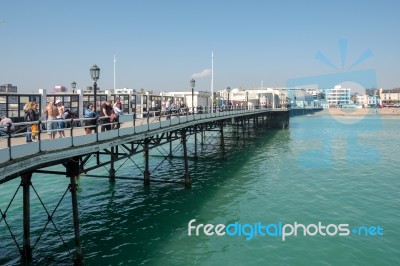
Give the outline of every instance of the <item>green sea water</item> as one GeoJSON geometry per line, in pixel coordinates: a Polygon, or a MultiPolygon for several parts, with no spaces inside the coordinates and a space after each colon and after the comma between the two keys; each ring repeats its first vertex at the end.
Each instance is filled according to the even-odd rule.
{"type": "MultiPolygon", "coordinates": [[[[79,186],[78,197],[82,248],[85,265],[345,265],[398,265],[400,261],[400,231],[397,224],[400,219],[400,182],[399,178],[400,148],[399,130],[400,118],[372,116],[366,118],[319,116],[291,117],[289,130],[270,130],[251,135],[243,142],[229,137],[227,141],[227,160],[221,160],[218,151],[218,137],[208,139],[200,152],[200,158],[189,162],[193,184],[191,189],[186,189],[180,184],[153,183],[147,188],[139,181],[121,180],[111,183],[104,179],[83,176],[78,180],[79,186]],[[299,235],[286,237],[284,242],[280,236],[257,235],[248,241],[246,235],[207,236],[201,231],[199,236],[188,236],[188,222],[196,218],[195,224],[277,224],[305,224],[348,224],[350,234],[345,236],[299,235]],[[382,235],[371,236],[362,231],[359,235],[351,230],[362,227],[382,227],[382,235]]],[[[53,220],[66,245],[73,249],[73,234],[70,196],[67,187],[69,180],[61,176],[34,174],[32,182],[47,209],[51,214],[64,192],[68,192],[55,213],[53,220]]],[[[71,265],[70,256],[51,222],[34,248],[32,265],[71,265]]],[[[182,176],[183,162],[179,157],[164,162],[158,166],[164,159],[156,154],[164,154],[165,149],[151,151],[151,166],[158,169],[151,175],[160,178],[174,178],[182,176]]],[[[0,265],[21,264],[16,247],[3,220],[0,224],[0,265]]],[[[47,215],[35,193],[31,191],[32,244],[36,240],[47,221],[47,215]]],[[[7,222],[20,243],[22,222],[21,191],[18,192],[7,213],[7,222]]],[[[143,157],[139,155],[123,163],[118,163],[118,176],[139,177],[143,157]]],[[[0,207],[3,213],[18,187],[19,179],[0,186],[0,207]]],[[[97,169],[94,174],[105,174],[107,169],[97,169]]],[[[232,136],[233,131],[227,131],[227,137],[232,136]]]]}

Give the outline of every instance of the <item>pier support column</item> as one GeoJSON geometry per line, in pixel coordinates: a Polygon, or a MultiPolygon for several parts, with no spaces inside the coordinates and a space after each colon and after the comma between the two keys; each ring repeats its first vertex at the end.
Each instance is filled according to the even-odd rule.
{"type": "Polygon", "coordinates": [[[144,149],[145,165],[145,169],[143,175],[144,173],[144,185],[150,185],[150,179],[149,162],[149,143],[150,141],[147,137],[144,141],[144,149]]]}
{"type": "Polygon", "coordinates": [[[240,138],[239,136],[240,128],[239,124],[240,122],[238,119],[236,122],[236,137],[238,141],[240,138]]]}
{"type": "Polygon", "coordinates": [[[98,152],[96,152],[96,162],[98,166],[100,163],[100,153],[98,152]]]}
{"type": "Polygon", "coordinates": [[[247,118],[247,131],[249,138],[250,136],[250,118],[247,118]]]}
{"type": "Polygon", "coordinates": [[[242,135],[243,145],[245,145],[245,127],[246,129],[245,124],[244,117],[241,122],[242,135]]]}
{"type": "Polygon", "coordinates": [[[80,240],[79,219],[78,207],[77,190],[78,186],[75,179],[79,176],[79,166],[80,162],[79,157],[74,157],[64,165],[66,168],[67,177],[71,178],[70,179],[70,184],[69,186],[71,194],[72,204],[73,219],[74,231],[75,240],[76,256],[74,260],[74,265],[83,265],[83,257],[80,244],[80,240]]]}
{"type": "Polygon", "coordinates": [[[115,147],[111,147],[111,158],[110,158],[111,160],[109,174],[109,181],[111,182],[115,182],[115,173],[116,173],[114,165],[115,157],[115,147]]]}
{"type": "Polygon", "coordinates": [[[21,185],[23,188],[23,246],[22,253],[21,255],[24,260],[28,262],[31,261],[32,257],[32,249],[30,243],[30,190],[32,173],[26,173],[21,176],[21,185]]]}
{"type": "Polygon", "coordinates": [[[80,239],[79,222],[78,207],[77,192],[76,194],[77,189],[77,185],[75,180],[75,176],[71,176],[70,179],[70,189],[72,200],[73,219],[74,229],[75,241],[76,253],[76,257],[74,260],[74,265],[83,265],[83,258],[81,249],[80,244],[80,239]]]}
{"type": "Polygon", "coordinates": [[[222,121],[220,124],[220,134],[221,150],[222,156],[220,157],[224,160],[226,160],[225,148],[224,139],[224,129],[223,131],[224,125],[222,121]]]}
{"type": "Polygon", "coordinates": [[[197,126],[194,126],[194,158],[196,159],[198,158],[197,149],[197,126]]]}
{"type": "Polygon", "coordinates": [[[191,188],[191,179],[189,171],[188,160],[187,152],[186,137],[186,129],[182,129],[181,132],[182,143],[184,155],[184,180],[185,188],[191,188]]]}
{"type": "Polygon", "coordinates": [[[173,157],[172,140],[172,134],[174,133],[170,132],[169,135],[169,153],[168,157],[171,158],[173,157]]]}

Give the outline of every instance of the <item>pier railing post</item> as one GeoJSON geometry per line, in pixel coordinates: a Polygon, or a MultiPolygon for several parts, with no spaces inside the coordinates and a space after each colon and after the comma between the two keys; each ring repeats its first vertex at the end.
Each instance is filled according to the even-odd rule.
{"type": "Polygon", "coordinates": [[[12,160],[12,152],[11,148],[12,150],[11,141],[11,123],[8,123],[7,126],[7,145],[9,152],[9,160],[12,160]]]}
{"type": "Polygon", "coordinates": [[[23,188],[23,247],[22,254],[21,254],[24,260],[28,262],[31,261],[32,257],[32,249],[30,243],[30,190],[32,173],[26,173],[21,176],[21,185],[23,188]]]}
{"type": "Polygon", "coordinates": [[[41,138],[42,126],[42,122],[40,119],[38,122],[38,132],[39,130],[38,134],[38,138],[39,152],[41,152],[41,138]]]}
{"type": "Polygon", "coordinates": [[[74,146],[73,137],[73,131],[74,125],[73,127],[74,120],[72,117],[70,120],[70,130],[71,144],[72,148],[74,146]]]}
{"type": "Polygon", "coordinates": [[[98,135],[99,135],[98,131],[99,121],[99,116],[96,116],[96,122],[95,120],[96,124],[95,130],[96,138],[96,142],[100,141],[99,140],[98,135]]]}

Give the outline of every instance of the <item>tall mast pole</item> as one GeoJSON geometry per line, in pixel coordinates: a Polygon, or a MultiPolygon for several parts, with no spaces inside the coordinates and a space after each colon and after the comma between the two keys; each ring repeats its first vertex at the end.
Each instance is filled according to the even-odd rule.
{"type": "Polygon", "coordinates": [[[116,62],[116,58],[114,54],[114,92],[115,94],[116,84],[116,74],[115,70],[116,62]]]}
{"type": "Polygon", "coordinates": [[[214,60],[213,51],[212,52],[212,59],[211,74],[211,113],[213,113],[214,100],[213,95],[214,97],[213,92],[213,81],[214,83],[213,76],[213,64],[214,60]]]}

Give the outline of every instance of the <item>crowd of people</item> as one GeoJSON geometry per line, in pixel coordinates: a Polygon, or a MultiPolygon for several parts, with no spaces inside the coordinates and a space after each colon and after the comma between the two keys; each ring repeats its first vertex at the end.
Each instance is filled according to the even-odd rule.
{"type": "MultiPolygon", "coordinates": [[[[151,102],[151,106],[150,111],[158,111],[162,115],[169,115],[172,113],[187,114],[188,110],[187,106],[181,100],[180,102],[176,101],[174,102],[171,98],[167,98],[166,100],[161,101],[161,107],[158,102],[153,99],[151,102]]],[[[169,116],[166,118],[168,119],[170,117],[169,116]]]]}
{"type": "MultiPolygon", "coordinates": [[[[39,131],[39,123],[34,123],[44,119],[46,123],[41,124],[46,131],[50,138],[50,139],[54,139],[58,133],[60,138],[64,138],[65,134],[64,129],[66,125],[63,120],[73,117],[69,109],[65,109],[65,108],[60,100],[58,100],[54,103],[53,101],[49,102],[45,109],[43,111],[43,117],[40,116],[40,111],[38,107],[38,103],[36,101],[28,102],[24,105],[23,109],[24,113],[24,122],[29,122],[24,127],[19,129],[26,131],[26,142],[34,142],[38,140],[39,131]]],[[[0,123],[0,132],[1,135],[12,134],[14,133],[15,127],[11,119],[2,115],[0,123]],[[10,128],[6,130],[5,124],[10,124],[10,128]]]]}
{"type": "Polygon", "coordinates": [[[95,129],[97,124],[101,124],[101,132],[102,132],[114,129],[118,129],[120,125],[119,120],[119,116],[123,114],[122,109],[122,105],[119,98],[116,98],[114,105],[111,100],[104,102],[101,106],[99,115],[95,110],[94,105],[90,102],[84,112],[84,118],[86,118],[84,125],[86,134],[91,134],[94,129],[95,129]]]}
{"type": "MultiPolygon", "coordinates": [[[[41,124],[51,139],[55,139],[58,133],[59,138],[65,138],[65,129],[66,125],[65,120],[73,117],[69,109],[65,109],[61,100],[57,100],[54,102],[52,101],[44,108],[42,118],[36,101],[26,103],[23,108],[24,114],[24,122],[30,122],[26,126],[26,142],[34,142],[38,140],[39,128],[41,124]],[[41,120],[46,121],[45,123],[31,123],[41,120]]],[[[86,134],[91,134],[99,124],[102,132],[114,129],[118,129],[120,127],[119,116],[123,114],[122,109],[122,105],[120,99],[116,98],[114,105],[110,99],[102,104],[99,114],[96,112],[93,104],[89,103],[84,111],[84,121],[83,126],[86,134]]],[[[0,135],[9,136],[14,133],[15,127],[12,120],[5,116],[0,116],[0,135]]]]}

